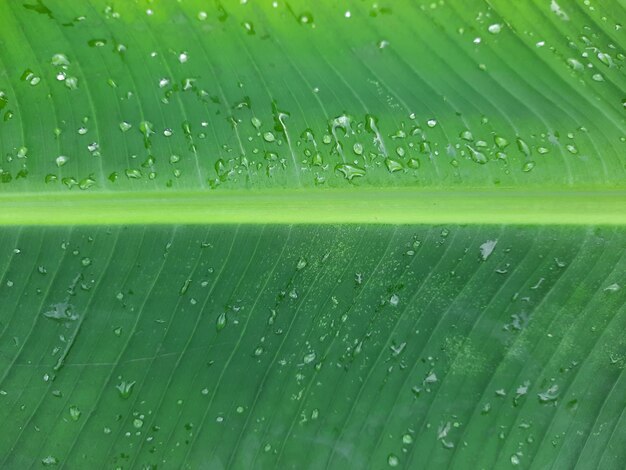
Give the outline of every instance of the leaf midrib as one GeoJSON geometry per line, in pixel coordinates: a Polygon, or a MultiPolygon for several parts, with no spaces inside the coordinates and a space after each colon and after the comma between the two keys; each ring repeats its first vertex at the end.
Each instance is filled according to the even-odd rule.
{"type": "Polygon", "coordinates": [[[305,190],[293,189],[202,191],[29,193],[0,195],[0,225],[119,225],[150,224],[329,224],[354,223],[403,224],[506,224],[531,225],[626,225],[626,189],[476,189],[466,190],[399,188],[348,188],[344,189],[305,190]]]}

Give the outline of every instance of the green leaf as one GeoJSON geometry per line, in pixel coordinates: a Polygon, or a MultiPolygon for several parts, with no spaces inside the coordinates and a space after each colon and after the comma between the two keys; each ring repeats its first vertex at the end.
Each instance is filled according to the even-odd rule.
{"type": "Polygon", "coordinates": [[[289,2],[0,0],[0,423],[0,467],[131,468],[509,468],[622,468],[626,459],[625,407],[626,323],[626,124],[624,6],[621,2],[471,0],[368,2],[289,2]]]}

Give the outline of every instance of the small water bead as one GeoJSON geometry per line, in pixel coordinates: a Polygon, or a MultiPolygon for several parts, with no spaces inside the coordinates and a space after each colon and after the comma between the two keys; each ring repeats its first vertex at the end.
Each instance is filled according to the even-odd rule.
{"type": "Polygon", "coordinates": [[[522,152],[525,156],[529,157],[531,155],[531,151],[529,146],[528,145],[521,137],[517,137],[516,142],[517,142],[517,146],[520,152],[522,152]]]}
{"type": "Polygon", "coordinates": [[[51,62],[53,66],[59,66],[66,67],[70,65],[70,62],[66,55],[61,53],[57,53],[52,56],[51,62]]]}
{"type": "Polygon", "coordinates": [[[592,79],[597,82],[603,82],[604,80],[604,78],[602,74],[598,73],[592,75],[592,79]]]}
{"type": "Polygon", "coordinates": [[[255,33],[255,28],[252,22],[246,21],[245,21],[241,23],[246,32],[250,35],[254,35],[256,32],[255,33]]]}
{"type": "Polygon", "coordinates": [[[497,23],[490,25],[488,28],[489,33],[494,34],[494,35],[500,33],[502,29],[502,25],[497,23]]]}
{"type": "Polygon", "coordinates": [[[182,64],[182,63],[186,63],[188,61],[189,57],[187,52],[181,52],[178,57],[179,62],[182,64]]]}
{"type": "Polygon", "coordinates": [[[169,137],[173,135],[173,131],[171,129],[167,128],[163,131],[163,135],[167,137],[169,137]]]}
{"type": "Polygon", "coordinates": [[[275,137],[273,133],[268,131],[263,134],[263,137],[266,142],[270,143],[275,141],[275,137]]]}
{"type": "Polygon", "coordinates": [[[147,121],[141,121],[139,125],[139,129],[142,134],[147,138],[151,136],[151,135],[155,133],[153,129],[153,125],[151,122],[147,121]]]}
{"type": "Polygon", "coordinates": [[[132,393],[134,387],[136,383],[135,381],[127,382],[128,381],[123,381],[114,387],[118,390],[118,392],[119,396],[124,399],[127,399],[132,393]]]}
{"type": "Polygon", "coordinates": [[[570,153],[575,155],[579,153],[578,148],[573,144],[568,144],[567,143],[566,148],[570,153]]]}
{"type": "Polygon", "coordinates": [[[583,64],[579,61],[573,58],[568,58],[566,61],[567,63],[573,70],[578,71],[582,71],[585,69],[584,68],[583,64]]]}
{"type": "Polygon", "coordinates": [[[597,56],[600,61],[605,65],[609,67],[613,67],[614,65],[612,57],[608,54],[603,52],[598,52],[597,56]]]}
{"type": "Polygon", "coordinates": [[[78,79],[74,76],[67,76],[64,82],[67,88],[71,90],[76,90],[78,87],[78,79]]]}
{"type": "Polygon", "coordinates": [[[70,416],[73,421],[78,421],[82,413],[76,405],[72,405],[69,409],[70,416]]]}
{"type": "Polygon", "coordinates": [[[88,41],[88,45],[91,47],[102,47],[106,45],[107,44],[107,40],[105,39],[93,39],[88,41]]]}
{"type": "Polygon", "coordinates": [[[132,128],[132,125],[129,123],[125,121],[124,121],[119,124],[120,131],[125,132],[132,128]]]}
{"type": "Polygon", "coordinates": [[[496,135],[495,137],[494,135],[494,141],[497,147],[501,149],[502,149],[508,146],[509,144],[508,140],[500,136],[496,135]]]}
{"type": "Polygon", "coordinates": [[[434,128],[437,124],[437,120],[435,119],[429,119],[427,122],[427,126],[431,128],[434,128]]]}
{"type": "Polygon", "coordinates": [[[227,317],[225,312],[222,312],[218,317],[216,321],[216,329],[218,332],[222,330],[226,327],[227,323],[227,317]]]}
{"type": "Polygon", "coordinates": [[[357,155],[362,155],[363,153],[363,146],[362,144],[358,142],[353,145],[353,152],[357,155]]]}
{"type": "Polygon", "coordinates": [[[535,162],[533,161],[528,161],[527,163],[526,161],[522,167],[522,171],[524,172],[528,172],[532,171],[535,166],[535,162]]]}
{"type": "Polygon", "coordinates": [[[69,157],[61,155],[62,156],[58,156],[55,161],[58,168],[64,165],[69,161],[69,157]]]}
{"type": "Polygon", "coordinates": [[[420,162],[418,159],[414,158],[410,158],[407,163],[407,166],[412,169],[418,169],[420,166],[420,162]]]}
{"type": "Polygon", "coordinates": [[[488,161],[487,157],[481,152],[475,149],[471,146],[469,145],[465,145],[468,150],[470,154],[471,159],[475,162],[479,164],[486,164],[488,161]]]}
{"type": "Polygon", "coordinates": [[[393,467],[397,467],[399,464],[399,458],[394,454],[389,454],[387,460],[389,466],[393,467]]]}
{"type": "Polygon", "coordinates": [[[473,134],[468,130],[464,130],[460,135],[460,136],[463,140],[470,141],[470,142],[474,140],[473,134]]]}
{"type": "Polygon", "coordinates": [[[126,169],[125,172],[126,176],[130,179],[140,179],[142,176],[142,174],[140,170],[136,169],[126,169]]]}
{"type": "Polygon", "coordinates": [[[47,456],[41,460],[41,463],[45,466],[54,466],[58,465],[59,462],[57,458],[51,455],[49,455],[47,456]]]}
{"type": "Polygon", "coordinates": [[[302,13],[298,18],[299,23],[309,25],[313,23],[313,16],[309,13],[302,13]]]}
{"type": "Polygon", "coordinates": [[[23,72],[23,73],[21,77],[21,80],[26,82],[30,84],[31,86],[35,86],[39,84],[41,80],[40,76],[35,75],[33,71],[29,69],[28,69],[23,72]]]}
{"type": "Polygon", "coordinates": [[[197,16],[198,20],[203,21],[205,21],[206,20],[208,16],[206,12],[204,11],[200,11],[197,16]]]}
{"type": "Polygon", "coordinates": [[[411,434],[407,433],[402,436],[402,442],[405,444],[412,444],[414,441],[413,437],[411,434]]]}
{"type": "Polygon", "coordinates": [[[89,130],[85,127],[80,127],[77,132],[78,132],[79,135],[85,135],[88,131],[89,130]]]}
{"type": "Polygon", "coordinates": [[[312,362],[316,359],[316,353],[314,352],[310,352],[303,357],[303,360],[304,364],[308,364],[312,362]]]}
{"type": "Polygon", "coordinates": [[[389,172],[392,173],[403,170],[404,168],[401,162],[398,161],[394,159],[388,158],[385,159],[385,164],[389,172]]]}
{"type": "Polygon", "coordinates": [[[349,164],[339,164],[334,168],[338,171],[343,174],[346,179],[350,181],[357,177],[362,177],[366,175],[366,171],[362,168],[355,165],[349,164]]]}

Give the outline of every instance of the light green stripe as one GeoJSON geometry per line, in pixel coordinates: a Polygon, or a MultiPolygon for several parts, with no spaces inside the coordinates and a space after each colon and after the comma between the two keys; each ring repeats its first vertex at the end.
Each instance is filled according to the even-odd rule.
{"type": "Polygon", "coordinates": [[[626,190],[583,191],[549,190],[488,190],[460,191],[400,189],[382,190],[360,188],[352,190],[292,190],[195,192],[134,192],[0,195],[0,225],[193,224],[255,224],[260,223],[305,224],[374,223],[383,224],[513,224],[562,225],[626,225],[626,190]]]}

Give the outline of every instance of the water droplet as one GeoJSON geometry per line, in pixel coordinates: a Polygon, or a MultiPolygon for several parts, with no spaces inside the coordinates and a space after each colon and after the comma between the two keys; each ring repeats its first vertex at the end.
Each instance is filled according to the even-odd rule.
{"type": "Polygon", "coordinates": [[[517,146],[520,152],[522,152],[528,158],[531,154],[531,150],[527,143],[521,138],[517,136],[516,143],[517,141],[517,146]]]}
{"type": "Polygon", "coordinates": [[[434,128],[437,124],[437,120],[435,119],[429,119],[427,122],[427,126],[431,128],[434,128]]]}
{"type": "Polygon", "coordinates": [[[399,464],[399,458],[394,454],[389,454],[387,460],[389,466],[393,467],[397,467],[399,464]]]}
{"type": "Polygon", "coordinates": [[[481,152],[480,152],[469,145],[466,145],[466,148],[469,150],[471,159],[475,162],[479,164],[486,164],[488,161],[487,157],[481,152]]]}
{"type": "Polygon", "coordinates": [[[253,23],[252,23],[248,21],[244,21],[243,23],[242,21],[242,25],[246,31],[249,35],[254,35],[255,33],[255,29],[253,23]]]}
{"type": "Polygon", "coordinates": [[[414,440],[412,435],[408,433],[407,433],[402,436],[402,442],[405,444],[412,444],[414,440]]]}
{"type": "Polygon", "coordinates": [[[557,384],[554,384],[545,391],[537,394],[539,401],[542,403],[547,403],[551,402],[556,401],[559,395],[559,388],[557,384]]]}
{"type": "Polygon", "coordinates": [[[585,69],[584,68],[583,64],[579,61],[573,58],[568,58],[566,62],[573,70],[578,71],[582,71],[585,69]]]}
{"type": "Polygon", "coordinates": [[[26,82],[33,86],[34,86],[38,85],[41,80],[40,76],[35,75],[33,71],[29,69],[26,69],[21,76],[21,80],[26,82]]]}
{"type": "Polygon", "coordinates": [[[268,131],[263,134],[263,137],[266,142],[270,143],[275,141],[275,137],[273,133],[268,131]]]}
{"type": "Polygon", "coordinates": [[[67,88],[71,90],[76,90],[78,87],[78,79],[74,76],[67,76],[64,82],[67,88]]]}
{"type": "Polygon", "coordinates": [[[119,395],[121,398],[126,399],[130,396],[136,383],[135,381],[130,382],[124,381],[123,381],[115,387],[118,391],[119,395]]]}
{"type": "Polygon", "coordinates": [[[309,25],[313,23],[313,16],[309,13],[302,13],[298,18],[299,23],[309,25]]]}
{"type": "Polygon", "coordinates": [[[154,135],[153,125],[151,122],[147,121],[141,121],[139,125],[139,129],[142,134],[143,134],[145,138],[149,138],[153,133],[154,135]]]}
{"type": "Polygon", "coordinates": [[[310,352],[303,357],[303,360],[304,364],[308,364],[312,362],[316,359],[316,353],[314,352],[310,352]]]}
{"type": "Polygon", "coordinates": [[[508,146],[509,144],[508,140],[500,136],[496,135],[494,138],[494,141],[497,147],[501,149],[502,149],[508,146]]]}
{"type": "Polygon", "coordinates": [[[70,65],[70,62],[66,55],[61,53],[57,53],[52,56],[51,62],[53,66],[61,66],[66,67],[70,65]]]}
{"type": "Polygon", "coordinates": [[[464,140],[472,142],[474,139],[473,134],[468,130],[464,130],[460,135],[460,137],[464,140]]]}
{"type": "Polygon", "coordinates": [[[503,25],[499,24],[495,23],[497,24],[491,24],[488,28],[489,33],[493,34],[497,34],[501,32],[502,26],[503,25]]]}
{"type": "Polygon", "coordinates": [[[45,317],[58,322],[65,323],[63,322],[73,321],[79,318],[78,314],[74,311],[74,307],[70,304],[66,302],[61,302],[56,304],[51,305],[51,309],[43,313],[45,317]]]}
{"type": "Polygon", "coordinates": [[[227,323],[227,316],[225,312],[222,312],[218,317],[216,321],[216,329],[218,332],[222,330],[226,327],[227,323]]]}
{"type": "Polygon", "coordinates": [[[76,405],[71,405],[69,408],[69,410],[70,416],[73,421],[78,421],[82,413],[76,405]]]}
{"type": "Polygon", "coordinates": [[[528,161],[523,164],[522,169],[523,172],[528,172],[532,171],[535,166],[535,162],[533,161],[528,161]]]}
{"type": "Polygon", "coordinates": [[[190,286],[192,281],[191,279],[186,279],[181,287],[179,291],[179,295],[185,295],[190,286]]]}
{"type": "Polygon", "coordinates": [[[62,156],[58,156],[55,160],[57,167],[61,167],[66,164],[69,160],[69,157],[60,155],[62,156]]]}
{"type": "Polygon", "coordinates": [[[126,169],[125,172],[126,176],[130,179],[140,179],[142,176],[142,174],[140,170],[136,169],[126,169]]]}
{"type": "Polygon", "coordinates": [[[49,455],[42,459],[42,461],[41,461],[44,466],[54,466],[58,465],[59,462],[58,459],[53,456],[49,455]]]}
{"type": "Polygon", "coordinates": [[[612,58],[609,54],[602,52],[598,52],[597,56],[600,61],[605,65],[612,68],[613,64],[614,66],[612,58]]]}
{"type": "Polygon", "coordinates": [[[385,159],[385,164],[389,172],[392,173],[403,170],[403,166],[401,162],[394,159],[388,158],[385,159]]]}
{"type": "Polygon", "coordinates": [[[498,241],[496,240],[489,240],[480,245],[480,253],[483,260],[487,260],[487,259],[493,252],[496,246],[498,241]]]}
{"type": "Polygon", "coordinates": [[[88,45],[91,47],[102,47],[106,45],[107,41],[106,39],[92,39],[88,41],[88,45]]]}
{"type": "Polygon", "coordinates": [[[346,179],[350,181],[356,177],[362,177],[366,175],[366,170],[355,165],[347,164],[339,164],[334,168],[343,174],[346,179]]]}

